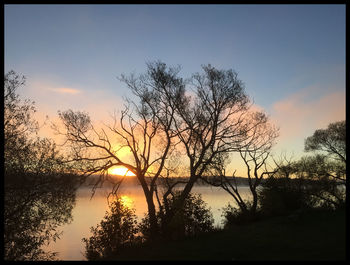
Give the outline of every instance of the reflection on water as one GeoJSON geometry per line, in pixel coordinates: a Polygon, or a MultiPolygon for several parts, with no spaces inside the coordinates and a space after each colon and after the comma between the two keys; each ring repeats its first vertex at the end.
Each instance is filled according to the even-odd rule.
{"type": "MultiPolygon", "coordinates": [[[[58,252],[60,260],[85,260],[83,255],[84,249],[82,238],[90,236],[90,227],[95,226],[102,220],[108,208],[108,203],[107,198],[109,191],[108,189],[98,189],[91,200],[91,189],[87,188],[80,188],[77,193],[76,205],[72,212],[73,218],[73,222],[62,227],[63,234],[57,242],[53,242],[46,248],[58,252]]],[[[235,205],[233,198],[226,192],[220,188],[207,186],[194,186],[192,192],[201,194],[203,199],[211,209],[215,221],[215,225],[221,225],[222,217],[222,209],[229,202],[233,205],[235,205]]],[[[138,219],[141,220],[147,211],[147,204],[141,187],[134,185],[121,186],[119,194],[123,202],[126,206],[135,208],[138,219]]],[[[241,195],[244,199],[248,199],[250,195],[248,187],[240,186],[241,195]]]]}
{"type": "Polygon", "coordinates": [[[134,202],[132,198],[126,195],[122,195],[121,197],[121,201],[124,207],[133,208],[133,206],[134,202]]]}

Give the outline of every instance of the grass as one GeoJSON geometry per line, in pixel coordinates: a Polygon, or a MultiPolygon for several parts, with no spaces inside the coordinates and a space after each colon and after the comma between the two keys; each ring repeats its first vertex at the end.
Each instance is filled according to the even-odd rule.
{"type": "Polygon", "coordinates": [[[109,258],[115,260],[345,260],[346,256],[345,210],[335,212],[323,211],[315,211],[302,214],[297,220],[286,217],[276,217],[245,225],[237,226],[227,229],[201,235],[193,238],[189,238],[175,241],[149,245],[145,245],[124,250],[118,256],[109,258]]]}

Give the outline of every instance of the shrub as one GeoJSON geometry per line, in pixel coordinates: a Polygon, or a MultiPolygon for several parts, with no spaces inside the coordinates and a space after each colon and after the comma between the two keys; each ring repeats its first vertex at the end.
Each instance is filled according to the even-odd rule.
{"type": "MultiPolygon", "coordinates": [[[[241,208],[237,208],[233,207],[229,202],[225,207],[222,208],[222,217],[224,217],[222,223],[224,226],[224,228],[228,228],[234,225],[241,225],[249,223],[260,219],[260,213],[259,211],[255,211],[253,212],[248,210],[244,211],[243,212],[241,208]]],[[[248,209],[250,209],[250,202],[246,202],[248,209]]]]}
{"type": "MultiPolygon", "coordinates": [[[[185,201],[185,203],[180,213],[179,218],[183,223],[185,232],[185,236],[192,236],[200,234],[206,232],[212,231],[214,222],[213,216],[209,208],[207,208],[207,204],[202,200],[201,194],[189,194],[185,201]]],[[[175,196],[174,200],[175,202],[176,198],[175,196]]]]}
{"type": "Polygon", "coordinates": [[[112,253],[115,254],[124,247],[129,246],[138,241],[137,232],[138,234],[137,222],[135,210],[127,207],[123,204],[121,199],[117,197],[110,205],[110,211],[106,213],[104,219],[95,227],[91,227],[91,231],[93,235],[89,238],[83,238],[82,240],[85,244],[85,257],[89,260],[96,260],[110,256],[112,253]]]}
{"type": "MultiPolygon", "coordinates": [[[[202,199],[200,194],[194,194],[190,193],[186,199],[184,204],[182,208],[174,215],[170,223],[166,223],[168,216],[166,212],[158,211],[157,216],[159,225],[162,229],[162,239],[170,239],[180,238],[184,236],[194,236],[203,233],[211,231],[214,229],[214,219],[212,214],[210,210],[202,199]]],[[[148,240],[149,236],[149,220],[146,214],[139,225],[140,232],[142,233],[144,239],[148,240]]],[[[168,211],[173,210],[174,203],[175,203],[179,196],[180,195],[176,193],[174,197],[168,201],[169,208],[168,211]]]]}
{"type": "Polygon", "coordinates": [[[260,209],[263,214],[268,216],[275,215],[283,215],[288,214],[296,210],[310,207],[308,200],[308,196],[305,190],[302,179],[279,178],[272,177],[267,179],[263,186],[262,190],[259,192],[260,202],[260,209]]]}

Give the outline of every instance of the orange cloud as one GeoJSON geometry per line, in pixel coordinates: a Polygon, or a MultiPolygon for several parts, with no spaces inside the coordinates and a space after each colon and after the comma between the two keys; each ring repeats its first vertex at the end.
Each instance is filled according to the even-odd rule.
{"type": "Polygon", "coordinates": [[[278,147],[286,149],[286,151],[302,151],[304,146],[304,139],[312,134],[317,129],[327,127],[329,123],[346,119],[345,118],[345,91],[334,91],[321,96],[314,92],[317,92],[316,87],[308,87],[282,100],[277,102],[273,105],[271,119],[276,125],[280,127],[280,136],[278,140],[278,147]]]}
{"type": "Polygon", "coordinates": [[[81,93],[81,91],[77,89],[63,87],[61,88],[53,88],[49,90],[51,90],[58,93],[67,94],[76,94],[81,93]]]}

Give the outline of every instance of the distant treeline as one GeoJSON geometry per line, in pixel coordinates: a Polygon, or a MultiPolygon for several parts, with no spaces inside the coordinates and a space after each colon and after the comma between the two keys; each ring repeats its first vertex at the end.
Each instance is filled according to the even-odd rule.
{"type": "MultiPolygon", "coordinates": [[[[226,177],[232,185],[243,186],[249,186],[249,179],[244,177],[226,177]]],[[[98,182],[100,175],[92,175],[84,182],[82,186],[87,187],[91,187],[98,182]]],[[[138,181],[136,176],[127,176],[122,180],[122,185],[140,185],[138,181]]],[[[180,182],[180,186],[184,184],[189,180],[189,177],[173,177],[169,179],[169,183],[172,184],[176,182],[180,182]]],[[[112,182],[122,178],[116,177],[110,177],[111,182],[106,179],[101,187],[111,187],[115,184],[112,182]]],[[[201,179],[199,179],[195,185],[200,186],[209,186],[211,185],[201,179]]],[[[290,178],[289,180],[291,184],[294,183],[296,184],[301,181],[297,178],[290,178]]],[[[314,180],[304,180],[302,185],[314,183],[318,181],[314,180]]],[[[266,181],[266,179],[262,179],[261,184],[263,185],[266,181]]],[[[145,178],[148,179],[150,183],[152,178],[145,178]]],[[[254,179],[251,179],[252,183],[254,182],[254,179]]],[[[212,177],[208,179],[215,179],[212,177]]],[[[164,181],[165,184],[164,179],[159,179],[164,181]]],[[[78,178],[80,176],[75,176],[78,178]]],[[[101,182],[99,185],[103,183],[101,182]]]]}
{"type": "MultiPolygon", "coordinates": [[[[238,186],[247,186],[249,185],[248,178],[240,177],[227,177],[228,180],[235,186],[235,182],[238,186]]],[[[136,176],[126,176],[128,177],[124,177],[122,184],[131,185],[140,185],[138,181],[136,176]]],[[[100,177],[99,175],[92,175],[84,182],[83,186],[91,186],[98,182],[98,181],[100,177]]],[[[188,181],[190,177],[171,177],[170,179],[169,177],[169,182],[173,183],[178,182],[184,183],[188,181]]],[[[102,187],[106,187],[113,186],[113,182],[117,180],[117,179],[121,179],[121,177],[109,177],[111,178],[105,180],[102,187]],[[108,180],[110,179],[111,181],[108,180]]],[[[204,186],[209,186],[210,184],[201,179],[199,179],[196,183],[195,185],[204,186]]],[[[151,182],[151,178],[145,178],[148,179],[150,183],[151,182]]]]}

